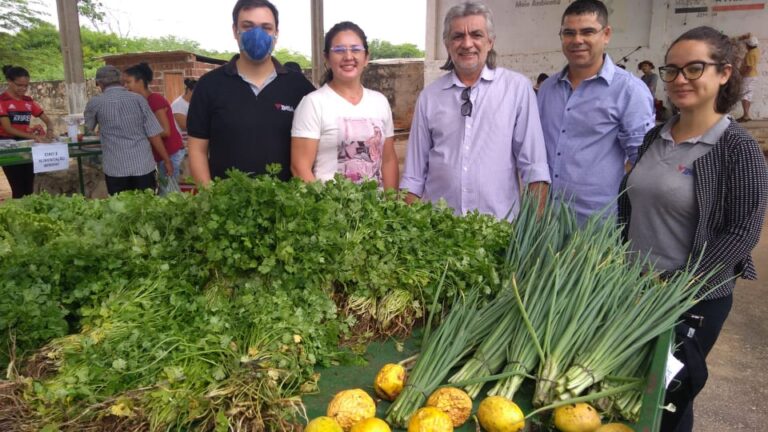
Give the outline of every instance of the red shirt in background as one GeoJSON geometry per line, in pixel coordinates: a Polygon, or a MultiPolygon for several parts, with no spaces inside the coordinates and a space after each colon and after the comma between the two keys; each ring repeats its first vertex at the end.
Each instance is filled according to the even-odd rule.
{"type": "MultiPolygon", "coordinates": [[[[26,133],[31,133],[30,124],[32,117],[38,117],[43,114],[43,110],[31,97],[23,96],[21,100],[11,97],[8,92],[0,94],[0,117],[9,117],[11,125],[16,129],[26,133]]],[[[18,138],[10,134],[0,127],[0,137],[5,138],[18,138]]]]}
{"type": "MultiPolygon", "coordinates": [[[[151,93],[147,100],[151,110],[155,112],[164,108],[166,109],[166,116],[171,132],[169,136],[163,138],[164,147],[169,156],[175,153],[179,150],[183,148],[183,142],[182,137],[176,126],[171,107],[168,101],[159,93],[151,93]]],[[[153,149],[152,150],[155,161],[160,161],[161,159],[153,149]]]]}

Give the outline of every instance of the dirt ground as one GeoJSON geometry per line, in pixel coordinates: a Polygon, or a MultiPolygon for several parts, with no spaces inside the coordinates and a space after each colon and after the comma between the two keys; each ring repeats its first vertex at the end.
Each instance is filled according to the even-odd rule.
{"type": "Polygon", "coordinates": [[[733,432],[737,431],[762,432],[768,430],[768,339],[768,246],[768,223],[764,223],[760,242],[753,253],[759,279],[755,281],[740,280],[737,284],[734,299],[734,305],[721,334],[707,361],[709,366],[709,380],[695,403],[695,432],[733,432]]]}

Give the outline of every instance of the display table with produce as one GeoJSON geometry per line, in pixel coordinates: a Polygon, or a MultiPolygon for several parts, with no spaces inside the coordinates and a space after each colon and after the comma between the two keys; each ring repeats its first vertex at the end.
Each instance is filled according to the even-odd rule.
{"type": "MultiPolygon", "coordinates": [[[[68,142],[69,154],[69,158],[75,158],[77,162],[79,189],[81,194],[85,194],[84,178],[82,164],[82,158],[100,155],[101,151],[100,140],[96,137],[84,137],[81,141],[73,142],[68,142]]],[[[31,139],[24,141],[9,141],[4,145],[0,145],[0,166],[4,166],[17,165],[31,163],[32,146],[34,143],[31,139]]]]}
{"type": "MultiPolygon", "coordinates": [[[[539,215],[537,201],[524,197],[518,218],[512,224],[474,213],[457,218],[451,210],[426,203],[407,205],[373,183],[353,184],[338,177],[334,183],[284,182],[270,175],[255,178],[236,172],[196,194],[171,194],[165,199],[148,192],[126,192],[103,200],[37,194],[0,205],[0,366],[9,373],[7,380],[0,380],[0,430],[128,431],[128,430],[285,431],[305,423],[306,405],[313,417],[322,413],[336,390],[360,387],[369,391],[382,363],[399,362],[419,350],[405,387],[391,408],[379,403],[379,414],[400,428],[435,390],[453,380],[452,385],[467,389],[471,380],[497,377],[518,364],[512,355],[525,355],[525,375],[537,375],[537,358],[545,360],[549,381],[561,383],[542,398],[579,397],[623,377],[643,401],[641,413],[630,412],[639,430],[653,431],[657,424],[669,332],[701,286],[686,272],[664,283],[641,271],[642,263],[627,263],[626,250],[614,226],[577,228],[571,213],[549,209],[539,215]],[[395,349],[399,335],[411,335],[414,326],[430,330],[405,341],[402,351],[395,349]],[[475,368],[479,352],[495,363],[488,371],[475,368]]],[[[531,395],[543,397],[526,379],[515,395],[525,414],[531,414],[531,395]]]]}

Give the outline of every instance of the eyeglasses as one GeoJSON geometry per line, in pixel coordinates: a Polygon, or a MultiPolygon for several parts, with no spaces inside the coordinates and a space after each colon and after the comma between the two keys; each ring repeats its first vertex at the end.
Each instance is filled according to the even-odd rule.
{"type": "Polygon", "coordinates": [[[365,52],[365,47],[361,45],[357,45],[345,46],[337,45],[339,46],[334,46],[330,48],[330,52],[337,54],[343,55],[350,51],[354,55],[360,54],[365,52]]]}
{"type": "Polygon", "coordinates": [[[11,81],[9,82],[13,83],[16,87],[20,87],[25,88],[29,87],[29,84],[21,84],[11,81]]]}
{"type": "Polygon", "coordinates": [[[681,67],[678,67],[674,65],[667,65],[659,67],[660,79],[664,82],[669,83],[674,81],[681,72],[686,80],[690,81],[698,79],[702,76],[705,70],[706,66],[720,66],[724,64],[720,63],[716,63],[700,61],[693,61],[681,67]]]}
{"type": "Polygon", "coordinates": [[[570,29],[563,29],[559,32],[559,36],[564,40],[569,40],[574,39],[578,34],[583,38],[587,39],[591,38],[595,36],[599,33],[605,30],[605,26],[599,30],[594,28],[588,27],[589,28],[578,29],[580,30],[570,29]]]}
{"type": "Polygon", "coordinates": [[[465,117],[472,115],[473,106],[470,98],[471,92],[472,87],[466,87],[461,94],[461,99],[463,102],[461,106],[461,115],[465,117]]]}

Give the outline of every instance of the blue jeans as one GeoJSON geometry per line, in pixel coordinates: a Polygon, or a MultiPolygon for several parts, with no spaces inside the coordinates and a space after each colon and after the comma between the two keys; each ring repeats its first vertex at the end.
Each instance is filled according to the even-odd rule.
{"type": "MultiPolygon", "coordinates": [[[[187,153],[186,149],[182,148],[170,156],[173,167],[174,173],[172,177],[178,184],[182,163],[187,153]]],[[[158,195],[163,196],[170,192],[168,185],[167,175],[164,164],[162,161],[157,164],[159,174],[158,189],[158,195]]]]}

